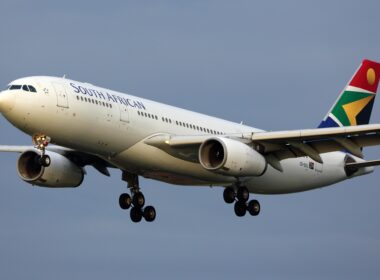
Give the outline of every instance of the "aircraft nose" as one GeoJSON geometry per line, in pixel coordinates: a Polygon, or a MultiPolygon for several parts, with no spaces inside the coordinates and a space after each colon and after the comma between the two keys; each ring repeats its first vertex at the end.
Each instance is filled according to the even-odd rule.
{"type": "Polygon", "coordinates": [[[0,93],[0,112],[2,112],[3,103],[4,103],[2,95],[4,95],[0,93]]]}
{"type": "Polygon", "coordinates": [[[14,101],[11,95],[8,93],[1,92],[0,95],[0,112],[4,114],[5,113],[12,110],[14,105],[14,101]]]}

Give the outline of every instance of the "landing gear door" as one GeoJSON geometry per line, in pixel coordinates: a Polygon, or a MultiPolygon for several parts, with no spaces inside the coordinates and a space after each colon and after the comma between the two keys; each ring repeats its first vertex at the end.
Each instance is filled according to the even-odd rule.
{"type": "Polygon", "coordinates": [[[69,108],[68,99],[68,95],[67,93],[64,85],[56,82],[53,82],[52,84],[56,93],[57,99],[57,106],[60,107],[65,108],[69,108]]]}
{"type": "Polygon", "coordinates": [[[120,117],[120,121],[122,122],[129,123],[129,116],[128,107],[126,105],[122,104],[119,103],[120,117]]]}

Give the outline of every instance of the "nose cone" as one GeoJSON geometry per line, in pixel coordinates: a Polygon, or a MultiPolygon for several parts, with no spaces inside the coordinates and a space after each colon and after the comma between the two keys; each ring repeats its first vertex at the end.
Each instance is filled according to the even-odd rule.
{"type": "Polygon", "coordinates": [[[3,110],[3,103],[4,103],[3,99],[4,99],[1,93],[0,94],[0,112],[4,111],[3,110]]]}
{"type": "Polygon", "coordinates": [[[8,92],[1,92],[0,95],[0,113],[4,114],[12,110],[14,105],[14,99],[12,95],[8,92]]]}

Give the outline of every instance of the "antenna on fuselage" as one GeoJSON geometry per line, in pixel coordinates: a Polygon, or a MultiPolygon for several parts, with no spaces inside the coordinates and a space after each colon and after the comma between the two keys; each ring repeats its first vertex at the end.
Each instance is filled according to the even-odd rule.
{"type": "Polygon", "coordinates": [[[64,74],[62,78],[65,79],[66,79],[66,74],[64,74]]]}

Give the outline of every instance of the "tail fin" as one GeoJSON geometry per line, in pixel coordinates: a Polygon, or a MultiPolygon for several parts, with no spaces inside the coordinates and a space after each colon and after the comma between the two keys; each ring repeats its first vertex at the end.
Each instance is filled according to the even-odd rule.
{"type": "Polygon", "coordinates": [[[368,60],[364,60],[354,75],[351,80],[339,96],[337,100],[322,122],[320,123],[319,128],[332,127],[362,125],[369,123],[379,81],[380,75],[380,63],[368,60]]]}

